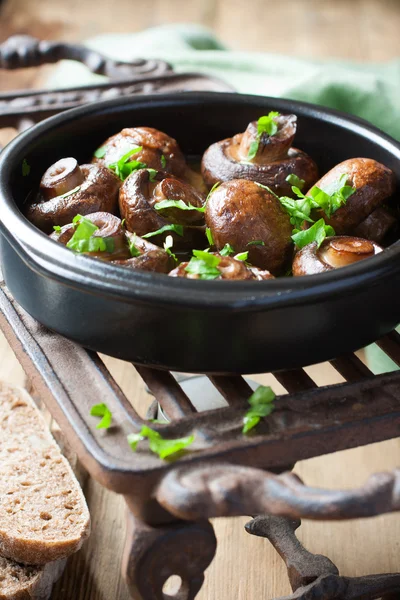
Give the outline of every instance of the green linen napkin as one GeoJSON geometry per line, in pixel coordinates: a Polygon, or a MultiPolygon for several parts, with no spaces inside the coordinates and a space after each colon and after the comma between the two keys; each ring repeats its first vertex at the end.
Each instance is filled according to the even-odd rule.
{"type": "MultiPolygon", "coordinates": [[[[231,51],[220,44],[209,30],[201,26],[188,24],[184,25],[167,25],[132,34],[107,34],[86,41],[88,46],[118,60],[128,61],[134,58],[160,58],[170,62],[177,72],[195,71],[218,77],[233,86],[238,92],[301,100],[342,110],[366,119],[400,141],[400,59],[378,64],[362,64],[305,59],[264,53],[231,51]]],[[[48,82],[49,87],[58,87],[87,84],[102,78],[92,74],[82,65],[66,61],[60,65],[48,82]]],[[[373,344],[365,350],[371,370],[377,373],[393,370],[396,366],[373,344]]]]}
{"type": "MultiPolygon", "coordinates": [[[[128,61],[133,58],[161,58],[171,63],[177,72],[197,71],[216,76],[228,82],[239,92],[301,100],[339,109],[364,118],[400,140],[400,59],[386,63],[372,64],[360,64],[331,61],[310,60],[265,53],[230,51],[220,44],[209,30],[201,26],[189,25],[167,25],[132,34],[106,34],[86,41],[88,46],[116,59],[128,61]]],[[[84,66],[74,63],[61,65],[49,82],[51,86],[82,85],[99,78],[88,73],[84,66]]]]}

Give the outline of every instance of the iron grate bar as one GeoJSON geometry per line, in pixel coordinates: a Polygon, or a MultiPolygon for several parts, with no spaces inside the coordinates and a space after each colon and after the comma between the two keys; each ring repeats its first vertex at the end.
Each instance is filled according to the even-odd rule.
{"type": "Polygon", "coordinates": [[[400,335],[397,331],[393,331],[387,335],[377,341],[376,343],[396,364],[396,365],[400,367],[400,335]]]}
{"type": "Polygon", "coordinates": [[[147,385],[169,419],[178,419],[192,414],[197,412],[189,398],[169,371],[163,371],[137,365],[134,365],[138,373],[147,385]]]}
{"type": "Polygon", "coordinates": [[[288,370],[277,372],[273,374],[279,383],[286,389],[289,394],[292,393],[314,389],[318,386],[308,374],[302,369],[291,369],[293,370],[288,370]]]}
{"type": "Polygon", "coordinates": [[[347,354],[332,360],[328,362],[338,371],[343,378],[349,382],[356,382],[362,379],[370,378],[374,376],[368,367],[354,354],[347,354]]]}
{"type": "Polygon", "coordinates": [[[216,375],[214,376],[209,376],[209,379],[229,404],[233,406],[243,407],[246,403],[249,397],[253,392],[253,390],[243,377],[239,376],[224,376],[216,375]]]}

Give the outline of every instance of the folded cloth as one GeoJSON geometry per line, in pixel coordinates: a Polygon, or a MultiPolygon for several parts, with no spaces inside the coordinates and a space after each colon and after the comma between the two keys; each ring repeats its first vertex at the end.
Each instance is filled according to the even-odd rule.
{"type": "MultiPolygon", "coordinates": [[[[167,25],[132,34],[106,34],[86,41],[88,46],[114,59],[128,61],[137,58],[160,58],[170,63],[177,72],[199,72],[220,78],[234,87],[238,92],[276,97],[282,97],[314,103],[345,111],[366,119],[400,141],[400,59],[386,63],[372,64],[360,64],[332,61],[310,60],[265,53],[231,51],[224,47],[209,30],[201,26],[189,25],[167,25]]],[[[65,61],[55,72],[48,82],[49,87],[58,87],[87,84],[104,78],[91,74],[82,64],[65,61]]],[[[376,373],[392,370],[396,367],[375,344],[366,349],[369,366],[376,373]]]]}
{"type": "MultiPolygon", "coordinates": [[[[378,64],[360,64],[332,61],[310,60],[265,53],[230,51],[220,44],[209,30],[201,26],[190,25],[166,25],[133,34],[105,34],[87,41],[88,46],[116,59],[126,61],[136,58],[160,58],[169,62],[177,72],[197,71],[218,77],[233,86],[238,92],[301,100],[342,110],[364,118],[394,137],[400,140],[400,59],[378,64]]],[[[59,87],[85,84],[98,80],[98,76],[90,74],[85,67],[76,63],[62,64],[49,81],[49,85],[59,87]]]]}

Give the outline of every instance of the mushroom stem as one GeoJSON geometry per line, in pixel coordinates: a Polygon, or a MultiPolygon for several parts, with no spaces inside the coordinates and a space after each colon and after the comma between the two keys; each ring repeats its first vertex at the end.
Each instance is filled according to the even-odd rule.
{"type": "Polygon", "coordinates": [[[60,196],[69,192],[84,182],[84,176],[75,158],[70,157],[68,158],[63,158],[52,165],[44,174],[41,180],[40,189],[45,200],[49,200],[55,197],[60,196]]]}
{"type": "MultiPolygon", "coordinates": [[[[249,161],[248,157],[251,145],[255,142],[257,143],[257,151],[255,156],[250,162],[261,165],[285,158],[293,142],[296,131],[297,117],[294,115],[280,115],[274,119],[278,127],[277,134],[269,136],[266,132],[259,134],[257,121],[250,122],[244,133],[236,136],[240,144],[236,148],[236,160],[243,161],[249,161]]],[[[235,151],[235,145],[231,150],[232,156],[235,151]]]]}

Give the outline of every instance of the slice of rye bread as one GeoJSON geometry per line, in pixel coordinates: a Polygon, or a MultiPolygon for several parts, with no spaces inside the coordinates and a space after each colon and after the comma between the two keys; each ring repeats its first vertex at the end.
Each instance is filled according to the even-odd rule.
{"type": "Polygon", "coordinates": [[[0,600],[49,600],[53,585],[61,575],[64,569],[67,559],[61,559],[42,566],[31,566],[19,564],[12,560],[0,557],[0,600]]]}
{"type": "Polygon", "coordinates": [[[44,419],[39,410],[26,391],[0,382],[0,555],[20,563],[35,565],[42,565],[68,556],[78,550],[90,532],[90,517],[84,496],[70,466],[51,435],[44,419]]]}

